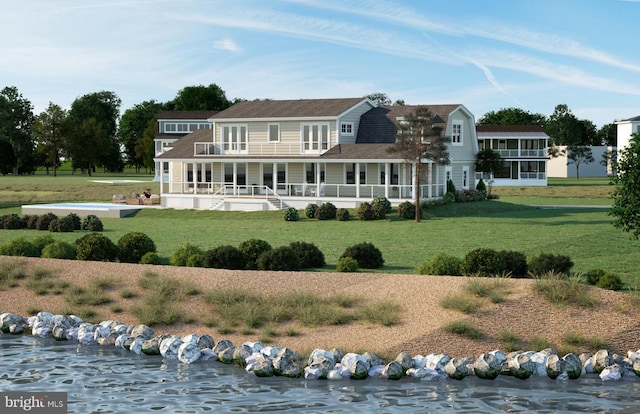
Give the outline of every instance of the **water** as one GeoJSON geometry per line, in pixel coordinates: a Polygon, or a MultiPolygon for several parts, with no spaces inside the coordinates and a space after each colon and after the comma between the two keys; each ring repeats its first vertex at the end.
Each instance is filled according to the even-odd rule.
{"type": "Polygon", "coordinates": [[[640,378],[628,374],[622,381],[604,383],[594,374],[576,380],[559,382],[539,377],[522,381],[514,378],[500,377],[494,381],[469,378],[459,381],[448,379],[429,381],[406,378],[396,381],[372,378],[361,381],[349,380],[338,381],[256,377],[237,366],[205,361],[189,365],[150,356],[138,356],[128,351],[112,347],[89,346],[71,342],[57,342],[50,338],[0,335],[0,391],[68,392],[68,413],[122,413],[127,412],[210,413],[280,412],[303,413],[402,413],[458,412],[481,413],[506,412],[567,413],[574,412],[627,413],[640,412],[640,378]]]}

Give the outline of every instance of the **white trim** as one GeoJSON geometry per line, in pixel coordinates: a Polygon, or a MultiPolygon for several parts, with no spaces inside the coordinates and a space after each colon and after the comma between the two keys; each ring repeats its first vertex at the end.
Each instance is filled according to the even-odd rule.
{"type": "Polygon", "coordinates": [[[464,144],[464,139],[463,137],[464,133],[463,126],[463,122],[457,121],[452,121],[451,146],[463,146],[464,144]],[[456,127],[460,127],[458,133],[456,133],[456,127]],[[457,141],[456,139],[457,136],[457,141]]]}
{"type": "Polygon", "coordinates": [[[339,127],[339,132],[341,136],[354,136],[355,132],[355,126],[354,122],[349,122],[341,121],[339,127]],[[346,132],[345,129],[349,129],[346,132]]]}
{"type": "Polygon", "coordinates": [[[462,167],[462,188],[467,191],[470,187],[470,179],[471,181],[469,174],[469,166],[466,165],[462,167]]]}
{"type": "Polygon", "coordinates": [[[280,123],[268,123],[267,126],[267,142],[272,143],[279,143],[281,140],[281,132],[280,123]],[[276,125],[277,129],[277,138],[276,140],[272,140],[271,133],[271,127],[276,125]]]}

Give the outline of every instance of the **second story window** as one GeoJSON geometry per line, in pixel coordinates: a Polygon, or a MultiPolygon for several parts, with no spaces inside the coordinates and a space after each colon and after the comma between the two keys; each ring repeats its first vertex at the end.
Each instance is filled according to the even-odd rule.
{"type": "Polygon", "coordinates": [[[304,124],[301,125],[302,141],[302,153],[321,153],[329,149],[329,124],[304,124]]]}
{"type": "Polygon", "coordinates": [[[462,124],[457,123],[453,123],[455,124],[452,124],[452,132],[451,141],[452,145],[462,145],[462,124]]]}
{"type": "Polygon", "coordinates": [[[280,142],[280,125],[278,124],[268,124],[268,142],[272,143],[279,142],[280,142]]]}
{"type": "Polygon", "coordinates": [[[248,142],[247,125],[226,125],[222,127],[222,145],[224,153],[244,153],[248,152],[248,142]]]}
{"type": "Polygon", "coordinates": [[[351,122],[342,122],[340,126],[341,134],[342,135],[349,136],[353,136],[354,134],[354,124],[351,122]]]}

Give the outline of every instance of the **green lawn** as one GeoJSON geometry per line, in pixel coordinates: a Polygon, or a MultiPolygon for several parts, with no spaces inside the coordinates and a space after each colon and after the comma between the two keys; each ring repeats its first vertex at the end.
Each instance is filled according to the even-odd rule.
{"type": "MultiPolygon", "coordinates": [[[[174,250],[187,242],[208,249],[225,244],[237,245],[250,238],[264,239],[275,247],[295,241],[314,242],[325,254],[327,265],[323,270],[333,270],[340,255],[347,246],[365,241],[371,242],[382,251],[386,265],[377,271],[389,273],[413,273],[416,266],[441,251],[461,257],[469,251],[478,247],[521,251],[529,256],[539,251],[569,255],[575,263],[574,270],[584,272],[594,268],[602,268],[620,275],[628,285],[640,286],[640,241],[632,240],[629,235],[613,227],[607,208],[567,208],[541,209],[532,206],[557,204],[572,205],[610,205],[611,199],[602,195],[608,181],[598,180],[588,185],[565,185],[562,181],[546,187],[526,190],[529,195],[503,196],[499,200],[471,203],[457,203],[428,209],[421,223],[401,219],[394,215],[383,221],[322,221],[306,219],[303,211],[299,222],[284,222],[281,212],[232,212],[155,209],[145,209],[133,216],[121,219],[103,219],[106,235],[115,241],[129,231],[143,231],[157,243],[159,255],[166,261],[174,250]],[[559,188],[574,196],[565,199],[549,194],[556,194],[559,188]]],[[[56,199],[47,201],[110,200],[112,193],[125,193],[122,189],[142,186],[93,185],[88,183],[87,177],[76,177],[68,184],[59,184],[57,179],[46,181],[31,177],[17,177],[23,187],[37,186],[40,190],[54,192],[56,199]],[[70,191],[74,187],[76,198],[70,191]],[[64,194],[68,197],[59,199],[64,194]]],[[[1,177],[0,182],[0,215],[12,212],[21,213],[18,201],[5,201],[1,191],[11,192],[13,177],[1,177]]],[[[0,244],[18,237],[35,238],[44,233],[32,230],[0,230],[0,244]]],[[[46,233],[67,241],[75,241],[82,233],[46,233]]],[[[494,193],[503,194],[507,188],[494,188],[494,193]]],[[[152,177],[132,175],[149,181],[152,177]]]]}

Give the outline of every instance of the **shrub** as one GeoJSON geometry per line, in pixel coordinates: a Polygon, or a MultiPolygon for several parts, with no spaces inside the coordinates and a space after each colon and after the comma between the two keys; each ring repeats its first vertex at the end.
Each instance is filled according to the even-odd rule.
{"type": "Polygon", "coordinates": [[[10,241],[0,246],[0,255],[12,256],[40,257],[40,251],[36,245],[30,241],[23,238],[19,238],[10,241]]]}
{"type": "Polygon", "coordinates": [[[503,251],[498,252],[502,259],[504,266],[504,270],[506,273],[510,273],[512,277],[519,278],[526,278],[528,275],[527,261],[525,253],[514,251],[501,250],[503,251]]]}
{"type": "Polygon", "coordinates": [[[77,249],[74,244],[62,241],[53,241],[55,242],[46,245],[42,250],[41,256],[44,258],[66,259],[71,260],[76,259],[77,255],[77,249]]]}
{"type": "MultiPolygon", "coordinates": [[[[191,256],[202,256],[203,252],[199,247],[187,243],[179,248],[174,252],[170,258],[170,265],[177,266],[188,266],[188,263],[187,263],[191,256]]],[[[197,267],[195,266],[189,266],[192,267],[197,267]]]]}
{"type": "Polygon", "coordinates": [[[117,245],[119,249],[119,259],[121,262],[132,263],[139,263],[142,257],[147,253],[157,251],[154,241],[147,235],[141,232],[130,232],[125,234],[118,240],[117,245]]]}
{"type": "Polygon", "coordinates": [[[107,237],[100,233],[90,233],[76,240],[77,250],[77,260],[102,261],[115,261],[118,256],[118,247],[107,237]]]}
{"type": "Polygon", "coordinates": [[[49,228],[50,224],[53,220],[59,218],[54,214],[50,212],[49,212],[38,217],[38,218],[36,222],[36,230],[49,230],[49,228]]]}
{"type": "Polygon", "coordinates": [[[443,328],[447,332],[465,337],[469,339],[480,339],[484,337],[484,334],[476,327],[470,322],[466,320],[457,320],[449,323],[443,328]]]}
{"type": "Polygon", "coordinates": [[[587,283],[591,284],[603,289],[614,290],[619,290],[623,288],[623,283],[619,276],[615,274],[605,271],[602,269],[591,269],[586,275],[587,283]]]}
{"type": "Polygon", "coordinates": [[[147,252],[142,256],[140,260],[140,264],[146,264],[159,265],[160,263],[160,258],[156,252],[147,252]]]}
{"type": "Polygon", "coordinates": [[[81,218],[76,214],[72,212],[65,217],[68,217],[71,221],[73,225],[73,230],[81,230],[81,218]]]}
{"type": "Polygon", "coordinates": [[[32,216],[27,216],[27,226],[26,228],[35,230],[37,228],[37,224],[39,217],[38,215],[30,215],[32,216]]]}
{"type": "Polygon", "coordinates": [[[0,228],[7,229],[7,230],[14,229],[18,229],[22,228],[21,220],[20,216],[16,213],[12,213],[2,216],[0,219],[0,228]]]}
{"type": "Polygon", "coordinates": [[[374,218],[375,220],[382,219],[386,218],[386,215],[392,212],[392,207],[390,201],[386,197],[382,196],[377,196],[379,197],[374,198],[371,204],[374,218]]]}
{"type": "Polygon", "coordinates": [[[364,242],[348,247],[339,258],[350,257],[354,259],[358,262],[358,267],[365,269],[379,268],[383,266],[384,260],[380,251],[372,243],[364,242]]]}
{"type": "Polygon", "coordinates": [[[477,248],[467,253],[461,264],[461,272],[465,275],[475,275],[489,277],[503,274],[505,270],[504,263],[500,254],[495,250],[487,248],[477,248]]]}
{"type": "Polygon", "coordinates": [[[334,204],[330,203],[331,202],[326,202],[317,208],[316,213],[316,217],[320,220],[324,220],[335,219],[337,210],[334,204]]]}
{"type": "Polygon", "coordinates": [[[487,193],[486,192],[486,186],[483,180],[481,178],[476,186],[476,191],[481,192],[487,193]]]}
{"type": "Polygon", "coordinates": [[[455,195],[457,192],[456,186],[455,185],[451,179],[450,179],[448,180],[447,181],[447,193],[451,193],[455,195]]]}
{"type": "Polygon", "coordinates": [[[315,218],[316,216],[316,212],[318,208],[317,204],[313,204],[311,203],[307,205],[305,209],[305,214],[307,218],[315,218]]]}
{"type": "Polygon", "coordinates": [[[296,252],[291,247],[285,246],[274,248],[261,254],[258,260],[258,269],[263,270],[283,271],[300,270],[300,261],[296,252]]]}
{"type": "Polygon", "coordinates": [[[258,269],[257,261],[261,254],[272,249],[272,246],[267,242],[263,240],[259,239],[250,239],[242,242],[239,246],[239,251],[244,255],[245,259],[246,268],[251,269],[258,269]]]}
{"type": "Polygon", "coordinates": [[[462,261],[457,257],[441,252],[433,257],[428,261],[418,266],[417,271],[418,274],[427,275],[448,275],[457,276],[461,274],[460,270],[462,261]]]}
{"type": "Polygon", "coordinates": [[[74,228],[73,219],[68,216],[63,216],[65,217],[60,217],[52,220],[49,225],[49,232],[73,232],[74,228]]]}
{"type": "Polygon", "coordinates": [[[203,254],[201,253],[199,254],[194,254],[188,257],[185,264],[186,267],[202,267],[203,265],[203,254]]]}
{"type": "Polygon", "coordinates": [[[567,274],[573,265],[574,264],[568,256],[564,255],[555,255],[553,254],[540,252],[540,253],[530,257],[527,262],[529,272],[535,276],[538,276],[546,274],[550,272],[561,273],[567,274]]]}
{"type": "Polygon", "coordinates": [[[203,254],[203,266],[209,268],[218,268],[235,270],[244,269],[246,266],[245,257],[241,251],[237,247],[230,245],[223,245],[207,251],[203,254]]]}
{"type": "Polygon", "coordinates": [[[414,219],[415,217],[415,206],[412,202],[408,201],[404,201],[399,205],[397,210],[399,216],[404,218],[407,219],[414,219]]]}
{"type": "Polygon", "coordinates": [[[20,219],[21,223],[20,224],[20,228],[27,229],[33,229],[35,228],[35,224],[37,220],[37,216],[31,215],[22,215],[20,219]]]}
{"type": "Polygon", "coordinates": [[[300,241],[290,243],[289,247],[293,249],[298,256],[300,263],[300,268],[316,268],[321,267],[325,265],[325,259],[324,255],[317,246],[316,247],[313,243],[309,243],[300,241]]]}
{"type": "Polygon", "coordinates": [[[93,231],[98,232],[103,231],[103,224],[100,219],[100,218],[95,215],[90,214],[83,219],[81,225],[82,230],[93,231]]]}
{"type": "Polygon", "coordinates": [[[338,260],[336,267],[336,271],[339,272],[356,272],[358,269],[358,262],[354,259],[351,257],[343,257],[338,260]]]}
{"type": "Polygon", "coordinates": [[[339,221],[346,221],[350,220],[350,214],[348,209],[344,208],[338,208],[336,212],[336,219],[339,221]]]}
{"type": "Polygon", "coordinates": [[[299,215],[298,210],[292,207],[289,207],[284,210],[284,220],[287,221],[298,221],[299,219],[299,215]]]}
{"type": "Polygon", "coordinates": [[[47,234],[35,238],[31,241],[38,249],[39,253],[40,251],[41,253],[45,246],[54,242],[55,240],[51,235],[47,234]]]}
{"type": "Polygon", "coordinates": [[[359,219],[362,220],[372,220],[374,219],[374,215],[373,211],[372,206],[369,202],[364,202],[359,206],[357,214],[359,219]]]}

